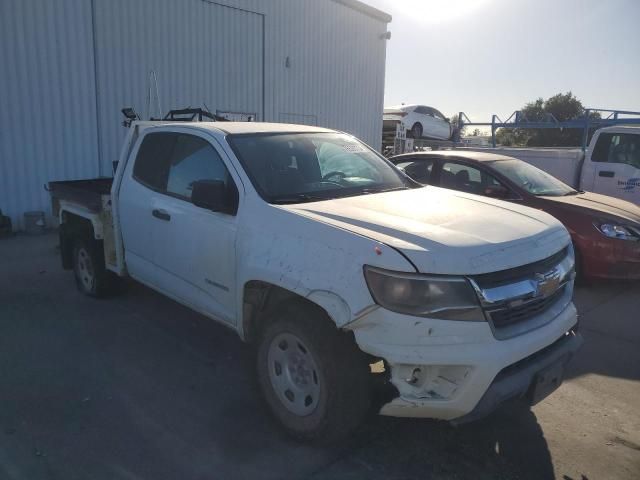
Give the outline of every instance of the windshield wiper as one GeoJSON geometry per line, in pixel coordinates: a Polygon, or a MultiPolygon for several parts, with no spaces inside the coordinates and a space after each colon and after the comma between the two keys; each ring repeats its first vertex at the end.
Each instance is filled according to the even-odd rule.
{"type": "Polygon", "coordinates": [[[324,196],[311,194],[307,193],[293,194],[279,197],[275,197],[270,200],[270,203],[277,204],[291,204],[329,200],[339,198],[363,195],[370,194],[391,192],[392,191],[406,190],[410,188],[406,186],[400,186],[402,187],[382,188],[365,188],[357,190],[358,191],[348,192],[341,190],[339,193],[332,196],[324,196]]]}
{"type": "Polygon", "coordinates": [[[562,195],[564,196],[570,196],[577,195],[585,193],[583,190],[575,190],[573,191],[568,192],[564,194],[562,195]]]}
{"type": "Polygon", "coordinates": [[[394,191],[403,190],[409,189],[409,187],[403,186],[402,187],[384,188],[366,188],[360,189],[343,194],[336,197],[337,198],[352,197],[356,196],[372,194],[383,193],[394,191]]]}
{"type": "Polygon", "coordinates": [[[358,193],[366,194],[383,193],[395,191],[406,190],[410,188],[406,186],[400,186],[402,187],[382,188],[363,188],[365,189],[359,191],[358,193]]]}
{"type": "Polygon", "coordinates": [[[270,203],[279,204],[292,204],[309,202],[327,200],[331,199],[332,197],[321,196],[309,194],[295,194],[279,197],[272,198],[270,203]]]}

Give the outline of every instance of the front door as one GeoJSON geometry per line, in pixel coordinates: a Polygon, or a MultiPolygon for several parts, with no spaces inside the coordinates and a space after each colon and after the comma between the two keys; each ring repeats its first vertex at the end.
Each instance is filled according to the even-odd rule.
{"type": "Polygon", "coordinates": [[[586,181],[584,186],[594,192],[617,197],[640,205],[640,134],[626,133],[613,133],[606,132],[599,135],[595,147],[591,153],[590,160],[585,163],[583,177],[586,181]]]}
{"type": "Polygon", "coordinates": [[[190,134],[178,133],[169,166],[164,194],[156,199],[154,208],[160,212],[160,218],[155,218],[153,245],[154,262],[159,270],[158,286],[199,310],[230,323],[235,321],[235,300],[236,262],[235,245],[237,227],[236,216],[195,206],[191,201],[192,184],[197,180],[222,180],[231,188],[236,188],[236,184],[232,178],[220,152],[208,139],[190,134]]]}

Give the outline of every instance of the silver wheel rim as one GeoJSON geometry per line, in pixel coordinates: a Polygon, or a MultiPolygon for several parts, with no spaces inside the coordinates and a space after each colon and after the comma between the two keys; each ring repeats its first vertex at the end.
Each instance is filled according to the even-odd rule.
{"type": "Polygon", "coordinates": [[[85,290],[89,291],[92,289],[94,280],[94,271],[91,258],[89,254],[85,248],[79,248],[77,255],[77,267],[78,277],[85,290]]]}
{"type": "Polygon", "coordinates": [[[285,408],[295,415],[302,416],[310,415],[318,405],[320,392],[320,376],[316,363],[310,351],[301,339],[290,333],[281,333],[273,338],[269,346],[267,358],[270,382],[276,394],[285,408]]]}

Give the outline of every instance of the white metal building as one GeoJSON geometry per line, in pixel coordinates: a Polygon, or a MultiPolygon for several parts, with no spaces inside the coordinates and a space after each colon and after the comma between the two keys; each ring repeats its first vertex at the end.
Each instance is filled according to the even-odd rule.
{"type": "Polygon", "coordinates": [[[112,161],[117,158],[124,133],[120,109],[130,105],[143,117],[163,115],[168,109],[190,107],[255,114],[258,120],[321,125],[353,133],[377,149],[381,141],[385,59],[388,15],[354,0],[0,0],[0,208],[20,227],[24,211],[43,210],[49,213],[49,197],[43,186],[48,181],[111,175],[112,161]]]}

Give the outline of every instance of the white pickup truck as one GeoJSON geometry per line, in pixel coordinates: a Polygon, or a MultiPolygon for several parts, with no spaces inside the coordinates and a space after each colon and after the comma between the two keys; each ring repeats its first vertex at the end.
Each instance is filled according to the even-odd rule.
{"type": "Polygon", "coordinates": [[[488,148],[469,148],[480,151],[490,151],[520,159],[547,172],[576,189],[598,193],[615,197],[640,205],[640,126],[620,125],[600,129],[595,132],[586,151],[580,149],[558,148],[512,148],[508,147],[488,148]]]}
{"type": "Polygon", "coordinates": [[[126,275],[235,330],[243,340],[256,343],[258,378],[271,411],[290,433],[299,438],[324,441],[345,435],[359,424],[372,407],[384,415],[433,418],[464,422],[484,416],[504,401],[520,396],[536,403],[560,385],[564,367],[581,343],[573,302],[574,256],[569,234],[559,222],[543,212],[505,202],[414,183],[380,155],[350,135],[316,127],[260,123],[193,123],[133,122],[123,147],[114,178],[49,183],[55,213],[59,216],[62,266],[74,270],[79,288],[88,295],[106,295],[115,279],[126,275]]]}

